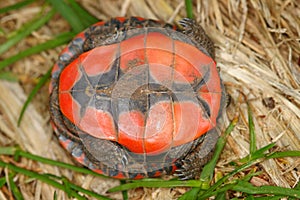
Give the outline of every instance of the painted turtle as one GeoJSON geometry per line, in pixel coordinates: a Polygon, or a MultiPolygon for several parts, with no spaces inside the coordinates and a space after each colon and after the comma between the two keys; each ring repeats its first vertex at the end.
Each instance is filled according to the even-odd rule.
{"type": "Polygon", "coordinates": [[[106,22],[98,22],[76,36],[62,52],[53,68],[50,86],[50,109],[52,125],[63,147],[67,149],[78,162],[99,173],[116,178],[129,178],[136,179],[146,177],[156,177],[161,175],[174,173],[182,179],[188,179],[193,178],[199,174],[202,166],[209,160],[213,152],[218,136],[216,127],[224,96],[223,87],[216,67],[213,44],[201,27],[189,19],[180,20],[183,29],[164,23],[138,17],[114,18],[106,22]]]}

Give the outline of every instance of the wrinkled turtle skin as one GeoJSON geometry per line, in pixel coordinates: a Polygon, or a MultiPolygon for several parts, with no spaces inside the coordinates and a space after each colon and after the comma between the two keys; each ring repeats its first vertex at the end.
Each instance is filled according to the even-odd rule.
{"type": "Polygon", "coordinates": [[[137,179],[147,177],[156,177],[165,174],[175,174],[181,179],[191,179],[199,176],[202,166],[209,161],[213,153],[219,135],[217,129],[224,100],[224,91],[216,65],[213,44],[200,25],[189,19],[184,19],[180,21],[181,28],[157,21],[135,17],[128,18],[114,18],[108,21],[96,23],[83,32],[77,35],[61,53],[58,60],[53,69],[50,87],[50,111],[52,124],[62,146],[69,151],[78,162],[99,173],[112,177],[122,179],[137,179]]]}

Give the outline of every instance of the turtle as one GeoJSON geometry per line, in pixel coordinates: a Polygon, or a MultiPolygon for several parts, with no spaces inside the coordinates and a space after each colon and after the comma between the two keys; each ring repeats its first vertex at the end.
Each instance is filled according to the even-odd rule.
{"type": "Polygon", "coordinates": [[[178,26],[151,19],[147,19],[140,17],[118,17],[96,23],[77,35],[62,51],[52,70],[51,82],[49,87],[50,97],[50,114],[52,126],[61,144],[79,163],[100,174],[119,179],[139,179],[149,177],[157,177],[166,174],[173,174],[183,180],[197,178],[202,169],[203,165],[211,159],[219,135],[218,128],[224,102],[224,88],[216,65],[214,45],[201,26],[191,19],[184,18],[180,21],[178,26]]]}

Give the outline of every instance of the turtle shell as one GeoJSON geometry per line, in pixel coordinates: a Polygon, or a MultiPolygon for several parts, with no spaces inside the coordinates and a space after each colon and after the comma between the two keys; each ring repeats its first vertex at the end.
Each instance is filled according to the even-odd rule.
{"type": "Polygon", "coordinates": [[[97,172],[116,178],[134,178],[153,177],[172,173],[177,169],[182,167],[187,156],[197,151],[205,157],[211,155],[217,136],[215,132],[224,96],[221,82],[214,58],[213,45],[200,26],[196,26],[192,20],[182,20],[183,30],[171,25],[152,20],[135,17],[129,18],[115,18],[105,22],[96,23],[83,32],[77,35],[61,53],[57,62],[54,66],[50,86],[50,112],[53,127],[61,143],[79,162],[97,172]]]}

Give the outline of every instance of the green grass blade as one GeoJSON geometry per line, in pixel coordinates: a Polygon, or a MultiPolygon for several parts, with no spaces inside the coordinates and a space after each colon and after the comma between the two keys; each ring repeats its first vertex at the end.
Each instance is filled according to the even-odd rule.
{"type": "Polygon", "coordinates": [[[178,200],[197,200],[197,197],[200,191],[200,188],[192,188],[191,190],[183,194],[178,200]]]}
{"type": "MultiPolygon", "coordinates": [[[[123,191],[122,190],[122,194],[123,200],[128,200],[128,194],[127,190],[123,191]]],[[[120,181],[121,185],[126,184],[126,180],[122,180],[120,181]]]]}
{"type": "Polygon", "coordinates": [[[227,184],[219,188],[217,189],[219,190],[215,190],[211,191],[210,190],[205,192],[205,193],[202,194],[204,195],[198,196],[197,200],[205,200],[212,196],[218,196],[220,194],[227,192],[227,191],[232,189],[232,187],[236,184],[234,183],[232,184],[227,184]]]}
{"type": "Polygon", "coordinates": [[[74,10],[79,16],[81,19],[85,19],[83,20],[82,21],[82,22],[85,28],[86,27],[87,27],[99,21],[99,20],[84,9],[74,0],[67,0],[68,2],[74,10]]]}
{"type": "Polygon", "coordinates": [[[27,36],[32,33],[32,31],[36,30],[39,28],[51,19],[55,12],[56,11],[52,10],[51,11],[47,13],[43,16],[43,14],[41,14],[38,16],[32,21],[24,25],[17,33],[7,40],[4,44],[0,45],[0,54],[4,53],[6,51],[11,47],[18,43],[21,40],[27,36]]]}
{"type": "MultiPolygon", "coordinates": [[[[210,187],[210,183],[212,179],[215,167],[220,155],[222,151],[225,146],[227,137],[233,130],[238,121],[238,118],[234,118],[226,129],[224,135],[222,136],[218,139],[216,147],[215,152],[211,160],[204,166],[200,176],[200,188],[205,190],[197,190],[198,192],[199,193],[195,196],[200,196],[210,187]]],[[[195,190],[191,190],[187,192],[183,195],[183,196],[179,198],[179,200],[190,199],[188,198],[194,197],[195,190]]]]}
{"type": "Polygon", "coordinates": [[[57,195],[56,191],[54,191],[53,198],[53,200],[57,200],[57,195]]]}
{"type": "Polygon", "coordinates": [[[68,21],[71,26],[73,30],[73,31],[77,33],[81,31],[86,27],[79,15],[64,1],[60,0],[48,0],[48,1],[55,9],[58,12],[68,21]]]}
{"type": "Polygon", "coordinates": [[[71,40],[75,35],[75,33],[71,32],[67,32],[59,35],[55,38],[46,42],[27,49],[26,50],[19,53],[2,61],[0,61],[0,70],[13,63],[24,58],[37,53],[50,49],[54,48],[63,44],[71,40]]]}
{"type": "Polygon", "coordinates": [[[78,186],[73,184],[74,183],[69,182],[68,185],[69,183],[70,188],[75,189],[77,191],[81,192],[81,193],[89,195],[91,197],[93,197],[100,200],[111,200],[110,198],[100,195],[94,192],[90,191],[78,186]]]}
{"type": "MultiPolygon", "coordinates": [[[[290,193],[279,193],[281,189],[275,189],[281,187],[271,186],[274,188],[269,188],[267,187],[263,188],[265,190],[259,190],[258,193],[253,193],[255,192],[249,193],[246,191],[250,190],[254,191],[258,188],[262,188],[261,187],[255,187],[250,184],[252,187],[249,189],[245,188],[245,190],[241,191],[243,187],[236,186],[232,184],[229,187],[228,184],[221,187],[220,186],[226,182],[229,178],[249,167],[260,161],[260,159],[266,158],[282,157],[291,156],[299,156],[299,151],[291,151],[285,154],[284,153],[286,152],[276,152],[276,154],[272,154],[268,157],[264,154],[261,152],[264,152],[275,145],[272,143],[270,144],[265,146],[265,147],[258,150],[254,153],[254,157],[250,160],[244,164],[238,167],[234,170],[220,179],[204,193],[202,194],[200,199],[205,199],[211,196],[216,195],[223,191],[227,191],[223,189],[226,188],[231,190],[235,190],[248,193],[249,194],[269,194],[266,192],[271,192],[270,194],[282,195],[286,195],[288,196],[292,194],[295,195],[295,191],[300,191],[296,190],[290,193]],[[273,189],[275,191],[270,191],[273,189]]],[[[257,174],[250,174],[249,176],[243,177],[246,179],[242,181],[246,183],[245,180],[250,179],[248,178],[257,174]]],[[[290,189],[285,188],[288,190],[290,189]]]]}
{"type": "Polygon", "coordinates": [[[185,0],[186,13],[188,18],[193,19],[193,10],[192,7],[193,9],[193,5],[192,2],[194,1],[190,0],[185,0]]]}
{"type": "Polygon", "coordinates": [[[78,167],[73,165],[61,162],[55,161],[50,159],[35,155],[29,153],[21,150],[16,150],[16,152],[12,155],[20,156],[33,160],[43,163],[55,166],[61,167],[67,169],[69,169],[76,172],[93,175],[94,176],[98,176],[103,178],[107,178],[106,176],[99,174],[88,169],[82,167],[78,167]]]}
{"type": "Polygon", "coordinates": [[[18,149],[19,151],[18,147],[0,147],[0,155],[14,155],[15,154],[18,149]]]}
{"type": "MultiPolygon", "coordinates": [[[[53,180],[49,178],[45,175],[39,174],[35,172],[24,169],[16,166],[9,163],[6,163],[1,160],[0,161],[0,167],[7,168],[15,172],[20,173],[29,177],[37,179],[52,186],[61,190],[65,191],[65,186],[56,181],[53,180]]],[[[79,199],[85,199],[85,198],[75,192],[76,191],[71,190],[71,196],[76,198],[79,199]]]]}
{"type": "MultiPolygon", "coordinates": [[[[215,167],[218,160],[226,144],[227,138],[227,137],[233,130],[238,121],[238,118],[236,118],[232,120],[232,121],[226,129],[224,135],[219,138],[217,142],[216,149],[212,159],[205,165],[203,169],[200,177],[202,189],[206,190],[209,189],[213,176],[215,167]]],[[[200,191],[198,195],[198,196],[202,196],[203,193],[205,193],[205,191],[200,191]]]]}
{"type": "Polygon", "coordinates": [[[51,75],[51,69],[49,69],[45,75],[40,79],[38,83],[33,89],[29,95],[23,106],[21,110],[20,115],[18,119],[18,126],[20,125],[21,121],[27,107],[33,98],[37,93],[42,86],[48,81],[51,75]]]}
{"type": "Polygon", "coordinates": [[[295,189],[299,190],[300,192],[300,181],[298,181],[297,186],[296,184],[295,189]]]}
{"type": "Polygon", "coordinates": [[[229,125],[225,131],[224,135],[223,135],[218,139],[216,147],[215,152],[212,158],[204,167],[202,171],[200,176],[200,180],[208,186],[202,189],[204,189],[208,188],[212,178],[216,164],[226,144],[227,136],[231,133],[238,121],[238,118],[235,118],[229,125]]]}
{"type": "Polygon", "coordinates": [[[256,136],[254,128],[253,117],[252,111],[250,106],[248,103],[248,123],[250,138],[250,158],[254,152],[255,152],[257,148],[256,147],[256,136]]]}
{"type": "Polygon", "coordinates": [[[9,184],[11,191],[13,195],[16,200],[22,200],[24,199],[21,193],[13,180],[13,177],[9,176],[8,179],[9,184]]]}
{"type": "MultiPolygon", "coordinates": [[[[280,200],[284,198],[286,196],[277,196],[279,195],[273,196],[274,197],[267,195],[269,196],[261,197],[255,197],[252,195],[248,195],[250,196],[245,199],[246,200],[280,200]]],[[[292,199],[287,199],[290,200],[292,199]]]]}
{"type": "Polygon", "coordinates": [[[252,159],[261,158],[266,154],[266,151],[270,150],[272,148],[277,144],[275,143],[271,143],[257,150],[253,153],[253,155],[252,159]]]}
{"type": "Polygon", "coordinates": [[[7,177],[3,177],[1,178],[0,179],[0,188],[1,188],[7,183],[6,178],[7,177]]]}
{"type": "MultiPolygon", "coordinates": [[[[251,157],[252,160],[259,159],[257,158],[262,158],[266,156],[266,151],[270,150],[272,148],[277,144],[275,143],[271,143],[255,151],[251,157]]],[[[249,161],[250,159],[250,155],[247,155],[247,156],[239,160],[243,163],[249,161]]]]}
{"type": "Polygon", "coordinates": [[[263,173],[260,171],[255,172],[255,170],[251,169],[248,175],[247,173],[245,176],[239,178],[241,179],[238,180],[249,181],[255,176],[258,176],[263,173]]]}
{"type": "Polygon", "coordinates": [[[10,6],[5,7],[0,9],[0,14],[11,11],[12,10],[16,10],[21,8],[35,1],[33,0],[24,0],[26,1],[22,1],[18,3],[14,4],[10,6]]]}
{"type": "Polygon", "coordinates": [[[67,178],[61,178],[62,181],[64,186],[65,186],[65,189],[64,190],[67,194],[70,199],[71,196],[71,192],[72,190],[69,183],[66,179],[67,178]]]}
{"type": "Polygon", "coordinates": [[[283,152],[274,152],[269,155],[266,156],[267,159],[275,158],[290,157],[300,157],[300,151],[285,151],[283,152]]]}
{"type": "Polygon", "coordinates": [[[5,80],[9,81],[14,82],[18,81],[18,77],[14,74],[11,72],[0,72],[0,78],[1,80],[5,80]]]}
{"type": "Polygon", "coordinates": [[[220,192],[221,192],[221,189],[219,187],[226,182],[229,178],[242,171],[248,168],[259,161],[255,160],[250,160],[250,161],[238,167],[229,173],[224,176],[220,179],[205,192],[201,197],[205,197],[207,198],[220,192]],[[218,192],[215,191],[217,190],[218,192]]]}
{"type": "Polygon", "coordinates": [[[170,187],[199,187],[200,185],[198,180],[190,180],[186,181],[176,180],[164,181],[166,180],[156,179],[158,180],[148,181],[150,180],[145,181],[141,180],[137,181],[135,181],[125,184],[109,189],[109,192],[114,192],[127,190],[139,187],[170,187]]]}
{"type": "MultiPolygon", "coordinates": [[[[295,190],[300,191],[300,182],[298,180],[298,182],[294,188],[295,190]]],[[[296,200],[296,198],[291,198],[288,200],[296,200]]]]}
{"type": "Polygon", "coordinates": [[[215,199],[220,200],[226,200],[226,192],[221,192],[217,194],[215,199]]]}
{"type": "Polygon", "coordinates": [[[246,194],[270,194],[283,196],[287,196],[296,198],[300,198],[300,191],[298,190],[293,189],[289,188],[285,188],[276,186],[264,186],[256,187],[249,183],[244,181],[240,181],[234,186],[233,186],[232,190],[248,193],[246,194]]]}

